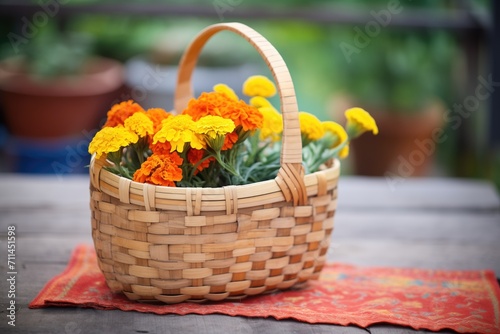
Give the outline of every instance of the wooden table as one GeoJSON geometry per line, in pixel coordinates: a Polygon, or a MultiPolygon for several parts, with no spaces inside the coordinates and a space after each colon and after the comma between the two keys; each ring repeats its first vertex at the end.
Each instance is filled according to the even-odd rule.
{"type": "MultiPolygon", "coordinates": [[[[1,253],[0,268],[6,277],[7,269],[6,239],[8,226],[16,225],[16,264],[18,272],[16,286],[16,328],[7,325],[7,282],[5,278],[0,279],[1,295],[0,333],[41,333],[284,333],[426,333],[395,326],[377,325],[364,329],[354,326],[312,325],[291,321],[211,315],[161,316],[134,312],[106,311],[78,308],[53,308],[30,310],[27,306],[48,280],[63,270],[74,247],[80,243],[91,243],[88,196],[88,176],[35,176],[2,174],[0,178],[0,215],[1,253]]],[[[431,179],[408,179],[396,184],[388,183],[385,179],[353,177],[342,177],[339,186],[339,200],[329,260],[367,266],[393,266],[450,269],[477,269],[492,268],[500,277],[500,199],[492,186],[484,182],[435,178],[431,179]]]]}

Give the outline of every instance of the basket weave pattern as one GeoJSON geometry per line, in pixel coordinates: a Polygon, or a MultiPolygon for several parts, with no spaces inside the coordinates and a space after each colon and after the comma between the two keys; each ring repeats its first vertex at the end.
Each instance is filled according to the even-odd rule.
{"type": "Polygon", "coordinates": [[[304,176],[301,164],[300,130],[295,95],[288,71],[280,55],[261,35],[240,23],[215,24],[202,31],[189,47],[180,63],[175,105],[175,110],[181,111],[192,96],[190,78],[201,48],[212,35],[222,30],[230,30],[246,38],[262,55],[272,72],[280,94],[284,125],[281,168],[276,179],[247,185],[216,188],[180,188],[156,186],[134,182],[111,173],[102,167],[110,163],[104,158],[91,160],[90,175],[92,235],[100,267],[111,290],[124,293],[129,299],[152,302],[175,303],[189,301],[236,299],[290,287],[318,277],[325,261],[333,229],[337,195],[337,184],[340,167],[336,160],[330,168],[304,176]]]}

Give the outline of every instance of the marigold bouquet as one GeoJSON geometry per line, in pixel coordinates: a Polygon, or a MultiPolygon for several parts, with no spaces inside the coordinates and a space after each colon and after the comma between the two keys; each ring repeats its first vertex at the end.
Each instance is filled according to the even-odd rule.
{"type": "MultiPolygon", "coordinates": [[[[114,105],[108,113],[106,122],[101,130],[96,133],[89,146],[89,152],[98,158],[104,154],[112,164],[108,170],[118,175],[140,182],[164,186],[197,187],[215,187],[253,183],[275,178],[280,167],[281,137],[283,129],[282,116],[273,106],[268,99],[276,94],[276,86],[266,76],[255,75],[248,78],[243,85],[243,94],[249,97],[248,103],[239,98],[232,88],[224,84],[215,85],[212,92],[203,92],[198,98],[190,100],[186,109],[176,115],[159,108],[145,110],[138,104],[130,100],[114,105]]],[[[352,108],[344,112],[347,120],[345,128],[332,120],[321,122],[315,115],[305,112],[299,112],[300,127],[302,138],[304,168],[306,173],[312,173],[331,164],[334,158],[345,158],[349,152],[349,141],[365,132],[378,133],[377,125],[369,113],[360,108],[352,108]]]]}

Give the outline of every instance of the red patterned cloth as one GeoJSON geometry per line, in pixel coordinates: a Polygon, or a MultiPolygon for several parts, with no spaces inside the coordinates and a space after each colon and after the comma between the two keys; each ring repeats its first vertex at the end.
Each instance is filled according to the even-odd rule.
{"type": "Polygon", "coordinates": [[[166,314],[207,314],[220,313],[233,316],[262,317],[272,316],[277,319],[294,319],[305,322],[344,325],[356,325],[362,327],[381,322],[436,331],[447,328],[463,333],[500,333],[500,289],[493,272],[488,270],[474,271],[455,271],[391,268],[365,268],[342,264],[330,264],[325,267],[319,280],[310,282],[305,288],[249,298],[239,302],[222,302],[205,304],[185,303],[170,305],[156,305],[133,302],[122,295],[111,293],[97,265],[95,252],[92,246],[80,245],[75,250],[65,271],[51,280],[30,304],[30,309],[52,306],[73,306],[166,314]]]}

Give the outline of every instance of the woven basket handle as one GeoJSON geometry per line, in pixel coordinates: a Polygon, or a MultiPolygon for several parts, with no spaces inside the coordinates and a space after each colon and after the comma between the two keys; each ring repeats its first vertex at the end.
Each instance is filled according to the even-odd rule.
{"type": "Polygon", "coordinates": [[[307,201],[307,195],[304,180],[304,173],[302,163],[302,148],[300,127],[296,97],[291,76],[283,59],[276,49],[260,34],[246,25],[239,23],[222,23],[209,26],[200,32],[186,49],[180,61],[174,103],[174,110],[180,113],[187,107],[189,101],[193,96],[191,77],[201,51],[206,42],[216,33],[225,30],[231,31],[245,38],[259,53],[265,61],[271,71],[277,86],[281,104],[281,110],[283,118],[283,129],[281,159],[281,166],[276,180],[287,201],[293,200],[294,205],[304,205],[307,201]]]}

